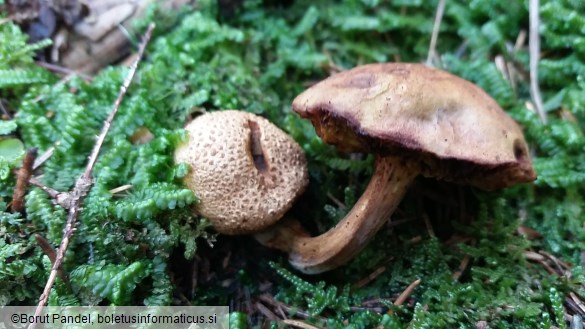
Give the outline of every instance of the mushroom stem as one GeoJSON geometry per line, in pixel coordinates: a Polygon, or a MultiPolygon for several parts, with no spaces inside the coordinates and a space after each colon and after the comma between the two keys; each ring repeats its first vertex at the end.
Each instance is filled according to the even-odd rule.
{"type": "Polygon", "coordinates": [[[349,213],[334,227],[328,231],[316,237],[307,237],[291,233],[291,224],[286,222],[275,228],[271,228],[266,231],[256,235],[256,239],[267,246],[272,246],[289,253],[289,260],[292,266],[307,274],[318,274],[335,268],[347,262],[363,249],[367,243],[388,219],[401,201],[407,189],[419,172],[413,165],[404,160],[389,156],[379,156],[376,160],[375,171],[365,191],[349,213]],[[277,247],[275,244],[275,240],[280,240],[277,247]]]}

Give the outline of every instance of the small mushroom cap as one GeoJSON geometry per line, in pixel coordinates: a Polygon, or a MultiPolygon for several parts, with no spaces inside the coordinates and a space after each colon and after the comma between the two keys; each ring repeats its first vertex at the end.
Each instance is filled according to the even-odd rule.
{"type": "Polygon", "coordinates": [[[444,71],[430,68],[420,64],[396,63],[364,65],[332,76],[313,86],[298,96],[293,102],[293,109],[303,117],[311,120],[321,138],[326,142],[338,146],[341,150],[401,155],[419,162],[422,175],[462,183],[467,183],[487,190],[491,190],[537,179],[531,164],[527,145],[520,128],[499,106],[495,101],[480,88],[472,83],[444,71]]]}
{"type": "Polygon", "coordinates": [[[200,201],[196,206],[195,211],[210,220],[218,232],[226,234],[247,234],[266,228],[279,220],[303,191],[308,183],[308,177],[306,159],[300,146],[289,136],[267,120],[251,113],[233,110],[227,110],[206,113],[191,121],[186,127],[189,137],[187,142],[179,146],[175,152],[175,161],[179,163],[183,162],[190,165],[190,170],[183,183],[194,191],[200,201]]]}

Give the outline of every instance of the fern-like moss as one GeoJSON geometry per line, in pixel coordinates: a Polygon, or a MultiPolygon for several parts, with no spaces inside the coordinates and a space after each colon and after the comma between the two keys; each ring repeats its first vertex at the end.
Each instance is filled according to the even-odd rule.
{"type": "Polygon", "coordinates": [[[150,264],[143,262],[137,261],[127,265],[100,264],[98,265],[83,265],[78,267],[70,273],[70,280],[80,286],[88,288],[95,294],[101,297],[106,298],[115,305],[125,305],[131,301],[130,295],[139,282],[150,274],[150,264]]]}
{"type": "MultiPolygon", "coordinates": [[[[72,287],[58,282],[51,296],[51,304],[61,305],[106,303],[160,305],[172,303],[181,273],[172,273],[167,259],[178,249],[186,260],[206,260],[197,244],[216,236],[205,231],[210,224],[193,215],[188,207],[196,202],[193,192],[185,190],[179,181],[189,169],[172,161],[173,148],[186,137],[181,128],[187,115],[233,107],[257,113],[275,122],[301,144],[309,161],[310,185],[300,205],[292,209],[316,231],[323,231],[343,217],[368,182],[373,158],[360,155],[344,156],[318,139],[311,125],[290,112],[290,100],[307,86],[337,70],[375,61],[419,62],[426,59],[437,1],[403,0],[389,2],[373,0],[313,1],[298,0],[286,8],[255,0],[245,1],[231,18],[217,18],[218,7],[202,0],[197,11],[185,14],[169,33],[158,33],[118,114],[94,170],[95,183],[87,198],[63,269],[72,276],[72,287]],[[139,129],[151,132],[154,138],[141,144],[130,137],[139,129]],[[330,196],[342,200],[346,207],[334,206],[330,196]]],[[[451,193],[438,192],[432,201],[422,192],[434,184],[424,180],[417,182],[395,216],[406,223],[385,228],[353,262],[335,272],[316,279],[294,275],[280,257],[273,267],[280,278],[272,287],[277,299],[310,314],[309,322],[334,328],[474,327],[479,321],[487,321],[490,327],[547,328],[564,326],[562,304],[570,290],[585,296],[583,267],[575,266],[570,278],[558,279],[524,258],[524,251],[544,249],[573,264],[579,264],[585,247],[584,216],[585,87],[582,27],[584,5],[571,0],[541,3],[542,50],[539,79],[549,122],[545,126],[527,104],[532,100],[527,77],[529,54],[525,46],[513,46],[528,23],[527,1],[447,1],[437,45],[438,62],[443,68],[482,86],[523,127],[539,177],[535,183],[488,195],[462,188],[456,203],[466,203],[462,209],[435,201],[451,193]],[[405,305],[393,307],[392,300],[417,278],[422,280],[405,305]],[[495,56],[500,56],[516,69],[515,81],[508,81],[495,64],[495,56]],[[544,238],[528,241],[515,233],[519,224],[535,228],[544,238]],[[384,266],[383,272],[366,286],[351,291],[348,286],[384,266]],[[470,264],[458,280],[453,280],[453,274],[466,256],[470,264]],[[444,241],[455,234],[471,240],[453,246],[444,241]],[[374,296],[383,310],[367,308],[363,302],[374,296]],[[437,235],[431,238],[429,228],[419,219],[427,215],[437,235]]],[[[45,184],[62,191],[69,190],[84,168],[87,156],[128,69],[116,67],[105,69],[89,83],[77,78],[57,83],[57,77],[33,65],[32,51],[46,43],[27,46],[25,36],[11,23],[0,24],[0,71],[6,74],[0,80],[0,95],[17,113],[15,120],[18,133],[27,147],[37,147],[41,153],[54,145],[55,152],[38,173],[45,184]]],[[[14,184],[13,163],[3,166],[7,178],[0,181],[3,211],[0,217],[0,256],[11,262],[0,263],[0,304],[34,303],[51,264],[33,242],[31,234],[40,233],[56,246],[60,238],[65,213],[38,189],[29,189],[26,201],[26,218],[7,211],[14,184]]],[[[225,303],[228,297],[220,295],[224,286],[198,285],[194,301],[225,303]]],[[[239,328],[259,318],[232,313],[239,328]]],[[[242,283],[253,295],[261,284],[254,276],[242,283]]]]}

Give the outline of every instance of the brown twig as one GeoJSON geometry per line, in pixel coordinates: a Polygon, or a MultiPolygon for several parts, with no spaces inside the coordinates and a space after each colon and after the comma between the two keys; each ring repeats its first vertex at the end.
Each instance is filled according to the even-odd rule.
{"type": "Polygon", "coordinates": [[[575,303],[580,310],[579,314],[584,315],[585,315],[585,305],[574,292],[569,292],[569,295],[570,297],[575,303]]]}
{"type": "Polygon", "coordinates": [[[257,302],[254,304],[256,309],[257,310],[261,313],[268,319],[272,321],[277,321],[281,319],[273,312],[260,302],[257,302]]]}
{"type": "Polygon", "coordinates": [[[70,203],[71,193],[67,192],[60,192],[56,190],[45,185],[35,177],[30,177],[28,183],[33,186],[35,186],[41,189],[50,196],[53,200],[53,202],[59,205],[65,209],[69,209],[70,203]]]}
{"type": "MultiPolygon", "coordinates": [[[[408,298],[411,295],[415,288],[419,286],[422,280],[418,279],[417,279],[408,286],[397,298],[394,303],[395,306],[399,306],[403,304],[408,298]]],[[[389,314],[393,313],[392,310],[387,311],[389,314]]]]}
{"type": "Polygon", "coordinates": [[[13,212],[17,212],[22,213],[24,210],[24,199],[28,185],[28,181],[31,176],[33,168],[33,164],[37,154],[37,149],[34,148],[27,151],[22,164],[21,168],[17,171],[16,180],[16,185],[13,194],[12,203],[11,208],[13,212]]]}
{"type": "MultiPolygon", "coordinates": [[[[452,274],[452,278],[454,281],[458,281],[466,270],[468,269],[468,267],[472,260],[472,258],[470,255],[466,254],[462,259],[458,267],[452,274]]],[[[473,238],[468,242],[470,246],[475,246],[477,240],[473,238]]]]}
{"type": "Polygon", "coordinates": [[[471,258],[469,255],[465,255],[459,265],[456,271],[452,273],[452,278],[454,281],[458,281],[461,277],[467,268],[471,260],[471,258]]]}
{"type": "MultiPolygon", "coordinates": [[[[41,249],[49,259],[52,265],[55,261],[57,256],[57,253],[53,246],[52,246],[48,240],[39,234],[35,234],[35,239],[37,243],[41,249]]],[[[62,270],[63,269],[59,269],[58,274],[58,275],[66,284],[70,284],[69,283],[67,276],[62,270]]]]}
{"type": "Polygon", "coordinates": [[[535,108],[541,120],[545,124],[548,122],[545,110],[543,104],[538,81],[538,66],[540,54],[540,43],[539,32],[540,18],[539,16],[540,0],[530,0],[529,9],[529,19],[530,23],[529,30],[529,43],[530,61],[529,65],[530,69],[530,88],[535,108]]]}
{"type": "Polygon", "coordinates": [[[566,275],[566,271],[570,271],[572,267],[570,265],[551,254],[545,251],[541,250],[539,253],[544,256],[551,260],[557,268],[560,274],[565,275],[566,275]]]}
{"type": "MultiPolygon", "coordinates": [[[[57,257],[52,267],[50,274],[43,292],[39,299],[39,302],[35,314],[36,316],[40,316],[48,298],[58,272],[63,262],[64,256],[74,231],[82,202],[92,185],[92,172],[101,148],[115,116],[131,82],[136,72],[137,66],[143,55],[152,34],[155,25],[151,23],[148,28],[139,47],[138,55],[121,87],[112,109],[104,124],[95,144],[83,174],[76,182],[73,190],[70,195],[71,196],[69,210],[62,240],[57,253],[57,257]]],[[[34,329],[35,325],[31,324],[28,329],[34,329]]]]}
{"type": "Polygon", "coordinates": [[[550,274],[554,274],[558,275],[560,274],[548,264],[547,261],[546,257],[538,253],[531,251],[525,251],[523,254],[524,257],[529,260],[535,261],[542,265],[543,268],[550,274]]]}
{"type": "Polygon", "coordinates": [[[575,314],[585,314],[579,307],[579,305],[572,299],[568,297],[565,297],[564,302],[565,309],[566,311],[565,312],[570,315],[575,314]]]}
{"type": "Polygon", "coordinates": [[[445,7],[445,0],[440,0],[437,7],[431,38],[428,53],[426,64],[432,66],[433,59],[436,57],[436,45],[438,37],[440,27],[445,7]]]}

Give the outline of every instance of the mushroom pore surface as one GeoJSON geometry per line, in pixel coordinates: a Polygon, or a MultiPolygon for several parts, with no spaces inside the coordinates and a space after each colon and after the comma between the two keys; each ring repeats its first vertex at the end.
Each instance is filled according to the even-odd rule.
{"type": "Polygon", "coordinates": [[[251,113],[233,110],[227,110],[206,113],[196,118],[185,127],[189,139],[175,150],[175,161],[187,163],[190,167],[189,173],[184,177],[184,184],[194,191],[199,200],[195,207],[196,212],[210,220],[218,232],[226,234],[248,234],[264,228],[279,220],[309,183],[305,157],[299,145],[289,136],[267,120],[251,113]]]}

